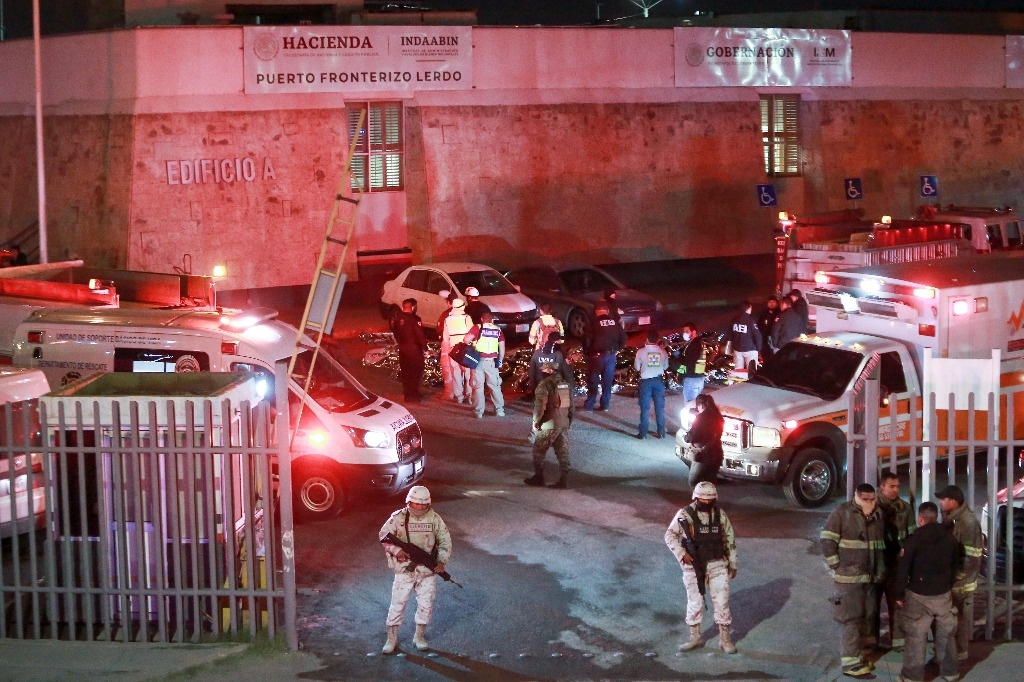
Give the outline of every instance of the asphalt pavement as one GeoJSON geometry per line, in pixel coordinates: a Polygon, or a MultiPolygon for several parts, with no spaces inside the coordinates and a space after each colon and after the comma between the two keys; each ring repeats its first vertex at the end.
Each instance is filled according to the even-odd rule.
{"type": "MultiPolygon", "coordinates": [[[[621,503],[631,486],[645,486],[677,463],[666,448],[652,453],[633,449],[628,433],[636,419],[635,400],[615,399],[612,412],[582,417],[574,471],[579,466],[578,485],[565,492],[521,487],[525,458],[522,447],[513,443],[480,463],[434,459],[430,485],[440,513],[460,526],[458,556],[452,572],[471,578],[463,592],[444,585],[431,638],[436,650],[427,655],[408,647],[411,618],[407,618],[400,656],[382,657],[383,628],[378,622],[383,572],[300,576],[300,651],[248,644],[164,644],[0,639],[0,681],[37,682],[56,680],[530,680],[535,679],[844,680],[838,667],[837,640],[824,598],[829,586],[809,529],[819,526],[818,516],[808,514],[801,537],[743,537],[740,574],[733,588],[734,627],[739,654],[728,656],[718,650],[710,617],[705,618],[706,647],[684,654],[675,649],[682,634],[678,570],[667,560],[647,566],[638,557],[665,557],[661,537],[667,521],[658,510],[638,510],[621,503]],[[587,457],[612,438],[620,438],[622,460],[592,464],[587,457]],[[550,559],[560,552],[610,564],[591,572],[550,559]],[[508,597],[501,584],[512,576],[521,581],[522,599],[498,605],[488,603],[508,597]],[[460,529],[479,528],[496,518],[514,520],[497,532],[475,538],[460,529]],[[328,618],[343,621],[343,637],[317,625],[328,618]],[[360,605],[369,599],[375,619],[361,619],[360,605]],[[465,481],[485,481],[485,468],[494,484],[467,485],[465,481]],[[516,571],[492,570],[496,561],[516,571]],[[520,625],[528,611],[532,630],[520,625]],[[572,547],[566,544],[565,533],[573,533],[572,547]],[[335,592],[320,591],[328,582],[335,592]],[[488,602],[487,610],[470,607],[488,602]]],[[[637,287],[656,291],[677,318],[694,315],[709,328],[721,323],[739,300],[763,294],[758,284],[721,282],[715,299],[697,294],[698,284],[653,279],[637,287]]],[[[997,682],[1023,679],[1024,641],[1000,642],[973,642],[962,680],[997,682]]],[[[431,434],[435,454],[449,444],[436,436],[442,427],[464,440],[480,422],[433,399],[412,409],[431,434]]],[[[383,328],[368,287],[342,309],[337,339],[383,328]]],[[[735,523],[774,512],[764,506],[764,488],[733,483],[727,490],[735,523]]],[[[886,651],[876,662],[875,680],[897,680],[902,655],[886,651]]],[[[379,523],[380,505],[353,511],[345,523],[379,523]]],[[[506,422],[526,421],[524,405],[512,405],[506,422]]],[[[316,547],[319,539],[299,536],[296,553],[316,547]]],[[[364,563],[368,547],[352,551],[352,564],[364,563]]]]}

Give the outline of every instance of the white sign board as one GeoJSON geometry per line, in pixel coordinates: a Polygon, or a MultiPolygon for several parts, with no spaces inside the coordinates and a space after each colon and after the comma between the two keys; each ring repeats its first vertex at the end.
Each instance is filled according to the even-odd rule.
{"type": "Polygon", "coordinates": [[[849,31],[804,29],[676,27],[674,31],[675,83],[677,87],[764,86],[850,86],[852,82],[851,38],[849,31]]]}
{"type": "Polygon", "coordinates": [[[246,94],[440,90],[470,89],[472,85],[472,34],[469,26],[288,26],[244,27],[244,90],[246,94]]]}
{"type": "Polygon", "coordinates": [[[1005,53],[1006,57],[1005,76],[1005,84],[1007,88],[1024,88],[1024,36],[1006,36],[1005,53]]]}
{"type": "Polygon", "coordinates": [[[991,359],[953,359],[932,357],[931,349],[925,349],[924,360],[924,394],[926,398],[933,391],[936,395],[936,408],[942,410],[949,408],[949,396],[953,393],[954,409],[967,409],[969,396],[974,395],[974,409],[978,411],[988,411],[988,394],[993,393],[997,396],[996,403],[998,409],[1000,386],[1000,364],[1001,352],[993,348],[991,359]]]}

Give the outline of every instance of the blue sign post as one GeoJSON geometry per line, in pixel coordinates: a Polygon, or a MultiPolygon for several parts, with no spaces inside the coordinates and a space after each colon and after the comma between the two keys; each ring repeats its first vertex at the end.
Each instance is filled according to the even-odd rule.
{"type": "Polygon", "coordinates": [[[846,178],[844,181],[844,193],[847,200],[858,200],[863,198],[863,191],[861,178],[846,178]]]}
{"type": "Polygon", "coordinates": [[[921,175],[920,180],[919,189],[921,198],[933,198],[937,197],[939,193],[938,188],[937,176],[933,175],[921,175]]]}
{"type": "Polygon", "coordinates": [[[757,184],[756,187],[759,207],[775,207],[778,205],[776,192],[773,184],[757,184]]]}

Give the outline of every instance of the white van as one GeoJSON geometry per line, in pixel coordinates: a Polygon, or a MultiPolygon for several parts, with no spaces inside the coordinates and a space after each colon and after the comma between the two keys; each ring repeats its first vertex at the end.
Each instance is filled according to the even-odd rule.
{"type": "Polygon", "coordinates": [[[43,527],[45,517],[45,486],[42,474],[42,459],[39,453],[29,454],[22,452],[39,431],[38,398],[49,391],[47,380],[41,370],[1,367],[0,372],[0,421],[0,447],[12,449],[0,455],[0,539],[43,527]],[[11,413],[11,429],[7,428],[7,410],[11,413]]]}
{"type": "MultiPolygon", "coordinates": [[[[290,358],[299,333],[294,326],[275,319],[276,311],[265,309],[224,313],[207,310],[49,308],[33,312],[16,329],[12,352],[14,365],[42,370],[55,388],[95,372],[129,372],[250,371],[265,375],[265,396],[273,396],[274,362],[290,358]]],[[[318,352],[309,392],[305,398],[295,377],[306,378],[310,352],[300,354],[293,378],[289,380],[290,411],[294,420],[302,400],[301,419],[292,438],[292,464],[296,516],[307,519],[332,516],[343,510],[349,492],[371,490],[396,495],[422,478],[426,458],[421,430],[415,419],[404,407],[371,393],[326,352],[318,352]]]]}

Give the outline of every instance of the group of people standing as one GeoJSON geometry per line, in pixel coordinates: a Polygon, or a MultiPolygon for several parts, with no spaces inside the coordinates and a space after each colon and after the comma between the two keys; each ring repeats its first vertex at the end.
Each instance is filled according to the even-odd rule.
{"type": "Polygon", "coordinates": [[[983,539],[981,526],[972,510],[965,504],[963,490],[952,484],[934,494],[939,503],[927,501],[915,508],[899,496],[899,477],[893,472],[883,474],[878,492],[869,482],[858,485],[852,500],[837,507],[829,516],[820,535],[822,553],[834,583],[833,619],[841,625],[841,663],[844,675],[865,678],[873,673],[872,651],[881,648],[880,607],[884,597],[889,619],[889,648],[904,652],[900,681],[917,682],[924,681],[928,635],[933,634],[935,657],[941,678],[947,682],[959,680],[958,663],[968,658],[967,648],[973,626],[973,597],[980,573],[983,539]]]}

